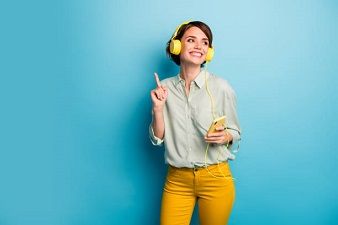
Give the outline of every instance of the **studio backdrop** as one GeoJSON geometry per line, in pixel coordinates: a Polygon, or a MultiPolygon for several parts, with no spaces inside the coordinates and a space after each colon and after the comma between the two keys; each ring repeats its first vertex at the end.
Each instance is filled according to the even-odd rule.
{"type": "MultiPolygon", "coordinates": [[[[152,146],[148,136],[148,127],[151,120],[150,90],[156,88],[153,73],[157,72],[161,79],[176,75],[180,69],[166,57],[165,50],[166,44],[178,25],[187,20],[202,20],[210,26],[214,34],[215,55],[207,70],[229,81],[237,95],[237,107],[242,133],[242,140],[235,160],[230,162],[236,186],[236,199],[229,225],[259,225],[263,224],[284,225],[338,225],[338,158],[337,145],[338,125],[337,121],[338,109],[338,3],[332,0],[240,1],[154,1],[69,1],[8,3],[1,6],[1,87],[0,196],[0,225],[158,225],[161,196],[167,168],[164,162],[164,149],[152,146]]],[[[195,210],[191,224],[198,225],[198,214],[195,210]]]]}

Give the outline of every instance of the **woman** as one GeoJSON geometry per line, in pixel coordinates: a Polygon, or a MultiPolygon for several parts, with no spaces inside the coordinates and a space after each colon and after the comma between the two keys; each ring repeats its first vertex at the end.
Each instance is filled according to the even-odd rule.
{"type": "Polygon", "coordinates": [[[240,138],[239,124],[237,119],[235,94],[228,82],[210,73],[203,68],[206,62],[211,60],[213,56],[212,39],[212,33],[210,29],[205,23],[198,21],[192,21],[180,25],[168,43],[166,51],[169,56],[180,68],[180,73],[176,76],[160,81],[156,72],[155,77],[157,88],[151,91],[152,107],[152,122],[149,128],[150,139],[154,145],[161,145],[164,141],[165,149],[165,161],[169,165],[167,177],[163,192],[161,212],[161,225],[189,225],[195,204],[198,203],[200,221],[202,225],[222,225],[227,224],[235,197],[234,183],[228,163],[228,159],[234,159],[231,149],[240,138]],[[215,132],[207,132],[214,119],[225,115],[225,125],[217,128],[215,132]]]}

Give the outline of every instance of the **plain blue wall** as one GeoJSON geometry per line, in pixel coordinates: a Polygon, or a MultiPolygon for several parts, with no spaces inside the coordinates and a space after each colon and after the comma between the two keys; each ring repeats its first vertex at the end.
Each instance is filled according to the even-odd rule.
{"type": "MultiPolygon", "coordinates": [[[[338,26],[338,3],[332,0],[242,1],[155,1],[118,1],[31,1],[2,4],[0,11],[1,41],[0,92],[1,96],[0,187],[0,225],[65,225],[158,224],[161,194],[166,170],[163,158],[163,149],[152,147],[147,136],[151,105],[149,92],[155,85],[152,72],[158,72],[162,79],[177,74],[178,68],[165,57],[165,44],[178,24],[189,19],[202,20],[209,24],[214,32],[215,57],[208,69],[228,80],[237,92],[239,116],[243,132],[240,152],[231,164],[237,187],[237,196],[230,224],[243,225],[273,224],[322,225],[338,225],[338,156],[336,144],[338,125],[336,118],[338,114],[338,26]]],[[[198,224],[196,213],[192,224],[198,224]]]]}

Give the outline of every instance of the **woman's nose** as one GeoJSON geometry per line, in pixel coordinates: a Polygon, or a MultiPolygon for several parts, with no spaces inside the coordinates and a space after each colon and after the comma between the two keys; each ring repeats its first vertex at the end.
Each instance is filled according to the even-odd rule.
{"type": "Polygon", "coordinates": [[[201,44],[197,42],[196,41],[195,48],[197,49],[201,49],[201,44]]]}

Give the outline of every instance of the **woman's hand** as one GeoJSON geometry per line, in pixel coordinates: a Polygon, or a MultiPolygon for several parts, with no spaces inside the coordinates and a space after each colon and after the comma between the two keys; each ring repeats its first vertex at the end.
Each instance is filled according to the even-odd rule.
{"type": "Polygon", "coordinates": [[[223,144],[230,144],[231,141],[232,143],[233,138],[231,134],[230,133],[225,131],[224,127],[217,127],[216,130],[216,132],[208,133],[207,134],[205,137],[205,141],[208,143],[223,144]]]}
{"type": "Polygon", "coordinates": [[[168,92],[167,87],[166,87],[162,85],[161,84],[157,73],[154,73],[156,84],[157,85],[156,89],[152,90],[151,93],[151,97],[153,105],[153,110],[162,110],[168,96],[168,92]]]}

